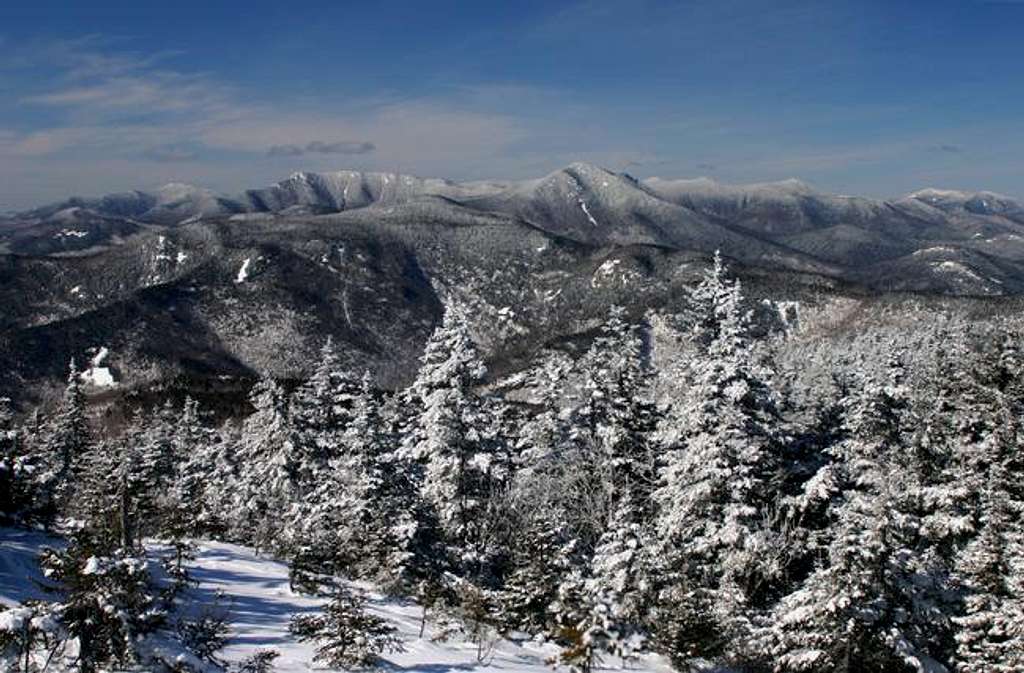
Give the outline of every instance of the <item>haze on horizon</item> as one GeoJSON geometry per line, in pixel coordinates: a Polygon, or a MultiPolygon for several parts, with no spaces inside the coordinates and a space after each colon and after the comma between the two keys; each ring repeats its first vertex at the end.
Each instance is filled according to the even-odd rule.
{"type": "Polygon", "coordinates": [[[296,170],[386,170],[457,179],[535,177],[580,159],[639,176],[710,177],[723,182],[753,182],[798,177],[828,191],[886,198],[927,186],[1024,194],[1024,128],[1019,114],[1024,100],[1020,30],[1024,23],[1024,3],[1019,0],[850,1],[754,0],[523,2],[497,8],[488,3],[398,1],[383,10],[368,3],[321,3],[296,10],[281,3],[251,2],[241,9],[186,0],[157,8],[101,0],[88,3],[42,1],[5,8],[0,26],[0,211],[21,209],[75,194],[90,195],[182,181],[230,193],[278,180],[296,170]]]}

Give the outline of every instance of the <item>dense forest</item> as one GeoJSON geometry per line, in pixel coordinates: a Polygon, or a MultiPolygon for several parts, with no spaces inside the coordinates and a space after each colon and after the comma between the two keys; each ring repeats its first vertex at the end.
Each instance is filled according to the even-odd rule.
{"type": "MultiPolygon", "coordinates": [[[[681,314],[633,316],[616,307],[582,348],[545,348],[528,368],[500,385],[491,380],[473,337],[471,312],[452,304],[426,346],[414,384],[396,392],[377,390],[368,375],[344,370],[329,340],[311,378],[294,386],[264,379],[252,387],[248,416],[217,423],[193,400],[142,411],[114,433],[92,421],[74,362],[60,406],[27,415],[0,408],[0,516],[10,525],[44,527],[68,540],[39,559],[55,598],[0,611],[0,661],[6,670],[158,670],[200,670],[213,664],[224,631],[214,618],[177,621],[167,653],[139,651],[140,635],[167,627],[175,592],[190,581],[183,565],[196,539],[216,539],[245,544],[289,563],[294,590],[331,596],[322,614],[295,617],[293,636],[317,642],[322,664],[345,668],[372,666],[397,643],[390,625],[365,613],[362,596],[338,585],[335,576],[365,580],[423,605],[425,621],[469,636],[484,651],[495,634],[526,633],[559,645],[553,667],[583,672],[646,652],[662,653],[679,670],[968,673],[1024,671],[1024,336],[1009,322],[968,323],[938,318],[914,328],[794,345],[786,331],[755,325],[739,284],[716,258],[681,314]],[[673,357],[652,358],[647,336],[653,320],[674,336],[673,357]],[[155,545],[169,550],[156,565],[145,548],[155,545]]],[[[238,670],[272,670],[273,652],[258,652],[238,670]]]]}

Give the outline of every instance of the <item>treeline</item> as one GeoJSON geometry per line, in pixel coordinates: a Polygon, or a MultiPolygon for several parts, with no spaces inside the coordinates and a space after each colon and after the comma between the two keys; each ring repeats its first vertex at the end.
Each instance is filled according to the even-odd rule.
{"type": "MultiPolygon", "coordinates": [[[[370,580],[395,594],[416,597],[441,632],[461,631],[478,643],[481,660],[498,633],[524,632],[545,637],[561,648],[553,664],[590,672],[607,655],[629,659],[649,650],[666,655],[682,671],[716,664],[744,671],[981,672],[1024,670],[1024,436],[1024,357],[1018,332],[945,324],[926,331],[933,347],[926,358],[897,341],[806,350],[798,367],[778,367],[778,338],[754,339],[740,287],[717,262],[693,291],[687,314],[673,316],[681,357],[655,369],[642,338],[644,327],[614,308],[587,351],[578,357],[547,350],[517,382],[527,402],[483,387],[486,370],[464,314],[453,307],[427,344],[414,384],[391,395],[342,369],[329,342],[312,378],[289,394],[269,379],[252,389],[252,413],[239,424],[211,428],[194,402],[141,416],[120,438],[100,441],[92,436],[74,369],[60,410],[24,428],[3,417],[0,507],[10,520],[51,525],[72,521],[91,546],[90,557],[121,558],[149,538],[169,540],[187,556],[189,540],[206,537],[241,542],[289,561],[295,590],[317,592],[338,575],[370,580]]],[[[295,633],[329,643],[340,627],[310,632],[310,621],[295,633]]],[[[352,598],[341,594],[331,608],[345,615],[352,598]]]]}

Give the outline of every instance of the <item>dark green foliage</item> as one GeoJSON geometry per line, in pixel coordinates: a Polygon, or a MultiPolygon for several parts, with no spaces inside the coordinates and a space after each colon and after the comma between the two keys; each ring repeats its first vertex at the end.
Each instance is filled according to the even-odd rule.
{"type": "Polygon", "coordinates": [[[274,669],[274,662],[281,654],[275,650],[258,650],[240,663],[236,668],[232,669],[233,673],[271,673],[274,669]]]}
{"type": "Polygon", "coordinates": [[[315,659],[329,666],[349,670],[372,667],[378,664],[381,653],[401,651],[402,645],[395,628],[382,619],[371,614],[366,609],[366,598],[361,594],[344,586],[339,586],[336,594],[321,614],[293,616],[290,628],[292,634],[300,641],[314,643],[316,647],[315,659]]]}
{"type": "Polygon", "coordinates": [[[93,673],[111,664],[126,665],[137,663],[136,640],[164,624],[167,615],[159,592],[153,585],[148,559],[125,550],[113,549],[100,538],[82,532],[74,537],[68,547],[62,550],[51,549],[43,552],[40,563],[53,591],[58,593],[61,603],[59,618],[63,626],[71,636],[78,639],[80,649],[79,660],[82,673],[93,673]]]}

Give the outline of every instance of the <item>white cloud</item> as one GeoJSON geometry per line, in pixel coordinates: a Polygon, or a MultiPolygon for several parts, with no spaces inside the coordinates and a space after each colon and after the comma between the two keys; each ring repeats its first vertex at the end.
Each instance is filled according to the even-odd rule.
{"type": "Polygon", "coordinates": [[[63,116],[63,123],[0,138],[0,153],[16,157],[58,155],[99,148],[109,152],[137,155],[154,146],[188,145],[212,150],[265,155],[270,147],[301,147],[304,154],[374,154],[377,161],[401,164],[439,164],[448,159],[487,155],[522,137],[523,131],[514,119],[501,113],[469,109],[451,100],[427,99],[400,102],[372,100],[350,102],[345,112],[296,111],[291,103],[243,103],[230,87],[205,75],[179,72],[155,66],[155,59],[132,56],[111,56],[90,50],[91,42],[73,43],[54,48],[53,60],[66,65],[58,85],[20,97],[19,106],[45,108],[63,116]],[[74,66],[67,65],[67,53],[75,53],[74,66]]]}

